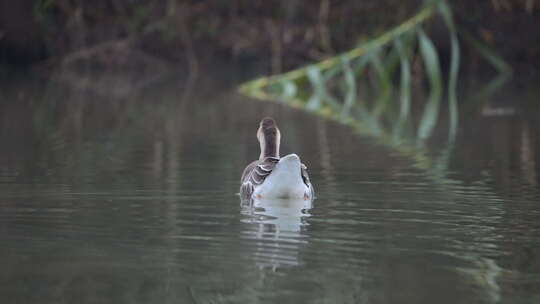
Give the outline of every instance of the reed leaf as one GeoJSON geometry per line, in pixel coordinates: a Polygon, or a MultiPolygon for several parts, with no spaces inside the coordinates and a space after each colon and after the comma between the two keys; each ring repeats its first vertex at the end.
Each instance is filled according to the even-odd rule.
{"type": "MultiPolygon", "coordinates": [[[[357,77],[363,76],[362,75],[369,62],[369,57],[367,56],[362,56],[357,59],[352,62],[354,63],[351,63],[351,67],[357,77]]],[[[350,62],[353,61],[347,58],[343,58],[343,60],[346,60],[350,62]]]]}
{"type": "Polygon", "coordinates": [[[288,99],[292,99],[296,97],[298,91],[296,83],[293,81],[283,81],[282,84],[282,92],[281,97],[286,100],[288,99]]]}
{"type": "Polygon", "coordinates": [[[394,44],[400,58],[401,69],[400,82],[400,113],[398,122],[396,127],[400,128],[409,116],[411,104],[411,66],[409,57],[405,49],[401,38],[394,39],[394,44]]]}
{"type": "Polygon", "coordinates": [[[322,98],[326,90],[324,85],[322,76],[319,69],[315,67],[311,67],[311,68],[307,70],[307,76],[314,89],[313,93],[306,105],[307,109],[312,110],[319,110],[322,106],[322,98]]]}
{"type": "Polygon", "coordinates": [[[341,73],[342,73],[342,66],[338,65],[336,65],[331,67],[330,67],[322,72],[323,74],[323,76],[326,81],[330,80],[341,73]]]}
{"type": "Polygon", "coordinates": [[[451,48],[451,53],[449,77],[448,92],[449,118],[449,140],[453,142],[457,134],[458,120],[457,88],[458,74],[459,76],[460,52],[459,41],[457,36],[457,32],[454,23],[451,9],[445,1],[438,1],[438,9],[450,32],[451,48]]]}
{"type": "MultiPolygon", "coordinates": [[[[355,77],[357,82],[358,81],[362,80],[362,74],[365,70],[365,69],[368,65],[369,61],[369,57],[367,56],[363,56],[356,60],[355,60],[351,67],[354,72],[355,77]]],[[[361,100],[357,100],[356,104],[355,105],[361,115],[368,115],[368,113],[367,109],[364,104],[361,100]]],[[[359,92],[357,88],[356,93],[359,92]]]]}
{"type": "Polygon", "coordinates": [[[393,87],[391,79],[387,72],[387,70],[382,61],[380,57],[379,52],[373,52],[370,57],[372,65],[377,74],[379,86],[380,95],[376,102],[375,109],[373,110],[373,114],[376,118],[380,116],[385,110],[391,97],[391,93],[393,87]]]}
{"type": "Polygon", "coordinates": [[[484,44],[479,41],[470,34],[465,30],[460,31],[460,32],[465,40],[469,43],[474,46],[477,51],[491,64],[492,64],[497,71],[502,74],[512,74],[512,68],[499,56],[492,50],[484,44]]]}
{"type": "Polygon", "coordinates": [[[313,110],[322,106],[321,101],[325,101],[327,105],[331,107],[334,112],[340,112],[341,107],[339,102],[332,96],[328,92],[326,88],[326,83],[325,79],[322,74],[320,69],[316,66],[312,66],[307,70],[307,74],[308,78],[314,89],[314,95],[318,96],[318,98],[312,100],[317,100],[319,103],[316,104],[308,103],[308,106],[313,110]]]}
{"type": "Polygon", "coordinates": [[[430,94],[421,119],[420,122],[417,134],[418,139],[418,143],[421,143],[430,137],[437,122],[442,94],[442,79],[440,65],[437,52],[431,40],[427,36],[420,27],[418,30],[418,36],[420,48],[420,52],[422,56],[425,68],[430,84],[430,94]]]}
{"type": "Polygon", "coordinates": [[[317,111],[321,110],[322,106],[322,101],[320,96],[315,93],[313,93],[310,97],[306,103],[306,107],[305,108],[310,111],[317,111]]]}
{"type": "Polygon", "coordinates": [[[344,75],[346,86],[346,92],[344,105],[340,115],[343,117],[349,116],[350,110],[357,98],[357,93],[356,79],[354,75],[354,72],[351,67],[350,60],[343,58],[342,63],[344,75]]]}

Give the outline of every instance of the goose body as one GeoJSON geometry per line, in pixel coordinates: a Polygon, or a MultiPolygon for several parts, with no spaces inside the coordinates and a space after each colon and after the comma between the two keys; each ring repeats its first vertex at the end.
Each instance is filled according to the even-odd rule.
{"type": "Polygon", "coordinates": [[[242,175],[241,180],[240,194],[242,198],[263,198],[267,199],[278,198],[297,198],[312,199],[314,195],[314,191],[309,179],[306,166],[302,164],[299,157],[295,154],[290,154],[280,158],[279,155],[280,133],[273,119],[269,118],[264,118],[261,122],[257,134],[260,143],[261,151],[259,160],[254,161],[246,167],[242,175]]]}

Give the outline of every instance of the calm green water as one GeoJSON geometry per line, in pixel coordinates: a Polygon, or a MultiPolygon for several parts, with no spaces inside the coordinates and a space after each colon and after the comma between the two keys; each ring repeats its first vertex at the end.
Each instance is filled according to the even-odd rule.
{"type": "MultiPolygon", "coordinates": [[[[191,93],[173,79],[141,90],[127,90],[108,94],[47,83],[14,81],[2,85],[0,110],[0,297],[2,303],[531,303],[540,303],[540,145],[538,113],[491,116],[472,114],[461,125],[455,148],[448,153],[448,167],[435,173],[424,169],[419,161],[381,144],[374,138],[363,137],[342,126],[278,104],[251,101],[224,87],[201,81],[191,93]],[[269,115],[275,117],[282,131],[282,154],[296,152],[307,163],[318,197],[312,204],[286,201],[263,202],[254,208],[241,205],[237,195],[240,175],[245,165],[259,155],[255,134],[259,118],[269,115]]],[[[437,151],[445,148],[435,140],[430,149],[437,151]]]]}

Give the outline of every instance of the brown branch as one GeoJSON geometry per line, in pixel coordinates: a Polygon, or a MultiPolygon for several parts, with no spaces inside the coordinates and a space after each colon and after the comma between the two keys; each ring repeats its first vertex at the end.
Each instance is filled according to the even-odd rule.
{"type": "Polygon", "coordinates": [[[84,48],[66,55],[62,61],[61,65],[65,66],[77,60],[82,59],[87,59],[92,57],[98,54],[110,49],[121,48],[126,48],[134,42],[133,39],[128,38],[124,39],[117,40],[104,42],[90,47],[84,48]]]}
{"type": "Polygon", "coordinates": [[[266,26],[268,29],[270,34],[271,42],[272,56],[271,60],[272,74],[279,74],[282,70],[282,49],[281,32],[278,27],[273,20],[267,19],[265,22],[266,26]]]}
{"type": "Polygon", "coordinates": [[[318,29],[320,36],[321,41],[321,45],[324,50],[329,53],[333,53],[331,45],[331,41],[328,26],[328,19],[330,8],[330,4],[329,0],[321,0],[319,12],[319,20],[318,29]]]}

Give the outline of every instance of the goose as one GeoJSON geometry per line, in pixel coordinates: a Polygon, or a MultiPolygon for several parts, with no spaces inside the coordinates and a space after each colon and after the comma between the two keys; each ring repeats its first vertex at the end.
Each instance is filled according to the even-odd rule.
{"type": "Polygon", "coordinates": [[[283,157],[279,156],[281,133],[273,118],[267,117],[261,120],[257,133],[257,138],[259,142],[261,152],[258,160],[252,162],[244,169],[241,179],[240,196],[245,199],[271,199],[276,198],[295,199],[302,198],[306,200],[314,198],[314,190],[307,172],[307,168],[296,154],[290,154],[283,157]]]}

